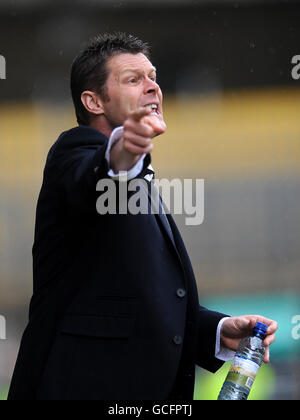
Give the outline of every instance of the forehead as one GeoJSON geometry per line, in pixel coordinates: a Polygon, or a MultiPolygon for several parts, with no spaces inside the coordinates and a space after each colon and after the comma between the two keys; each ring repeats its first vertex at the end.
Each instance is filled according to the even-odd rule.
{"type": "Polygon", "coordinates": [[[108,63],[108,67],[110,71],[114,74],[119,74],[125,71],[136,70],[144,71],[148,72],[152,70],[154,71],[156,70],[152,64],[149,60],[145,55],[141,53],[135,54],[123,53],[125,54],[119,54],[109,59],[108,63]]]}

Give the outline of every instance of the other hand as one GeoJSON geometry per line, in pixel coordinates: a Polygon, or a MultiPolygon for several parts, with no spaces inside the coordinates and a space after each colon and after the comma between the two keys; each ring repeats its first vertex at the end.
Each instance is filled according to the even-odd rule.
{"type": "Polygon", "coordinates": [[[275,334],[278,329],[278,325],[276,321],[271,320],[258,315],[245,315],[247,316],[234,317],[227,319],[223,324],[221,332],[221,342],[222,346],[234,351],[237,350],[241,340],[245,338],[251,334],[256,323],[257,322],[261,322],[268,325],[267,335],[264,341],[264,345],[266,346],[266,353],[264,359],[264,363],[269,363],[270,359],[270,345],[273,344],[276,338],[275,334]]]}

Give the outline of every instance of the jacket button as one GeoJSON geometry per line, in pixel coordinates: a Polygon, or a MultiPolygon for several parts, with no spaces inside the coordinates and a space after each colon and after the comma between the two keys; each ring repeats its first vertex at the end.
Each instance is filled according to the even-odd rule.
{"type": "Polygon", "coordinates": [[[182,344],[183,340],[181,336],[177,335],[173,338],[173,340],[174,344],[178,345],[182,344]]]}
{"type": "Polygon", "coordinates": [[[177,296],[180,298],[184,298],[186,295],[186,291],[184,289],[180,288],[177,290],[177,296]]]}

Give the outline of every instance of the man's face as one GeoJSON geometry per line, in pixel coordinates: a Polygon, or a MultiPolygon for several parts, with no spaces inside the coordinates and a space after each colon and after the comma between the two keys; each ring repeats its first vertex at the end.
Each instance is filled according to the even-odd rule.
{"type": "Polygon", "coordinates": [[[112,128],[123,125],[125,121],[129,116],[131,112],[141,107],[153,105],[153,111],[150,115],[150,118],[155,118],[160,120],[160,122],[164,122],[162,104],[163,96],[160,88],[156,81],[156,70],[146,56],[140,53],[136,54],[123,53],[125,54],[119,54],[111,58],[108,62],[109,77],[106,84],[107,94],[110,100],[103,104],[104,112],[105,116],[112,128]],[[154,105],[158,108],[156,110],[154,105]]]}

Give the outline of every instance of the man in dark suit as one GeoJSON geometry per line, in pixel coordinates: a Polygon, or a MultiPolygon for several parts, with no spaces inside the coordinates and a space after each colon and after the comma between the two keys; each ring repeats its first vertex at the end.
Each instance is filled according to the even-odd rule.
{"type": "MultiPolygon", "coordinates": [[[[277,326],[275,322],[256,316],[230,318],[199,306],[197,287],[190,261],[180,235],[171,215],[160,212],[156,214],[98,214],[96,204],[99,194],[96,187],[99,180],[112,179],[118,189],[123,181],[121,173],[126,173],[125,183],[133,179],[146,180],[150,186],[154,175],[150,156],[153,146],[153,138],[165,132],[162,104],[162,94],[156,80],[156,70],[150,62],[148,46],[137,38],[123,34],[97,36],[78,56],[73,63],[71,79],[72,94],[79,126],[61,135],[49,152],[37,208],[35,239],[33,248],[34,292],[30,306],[29,323],[24,333],[9,395],[10,400],[166,400],[191,400],[193,396],[195,364],[214,372],[222,365],[222,361],[230,359],[241,338],[249,334],[257,320],[268,323],[269,329],[265,343],[268,347],[273,341],[277,326]]],[[[270,357],[267,351],[265,362],[270,357]]]]}

